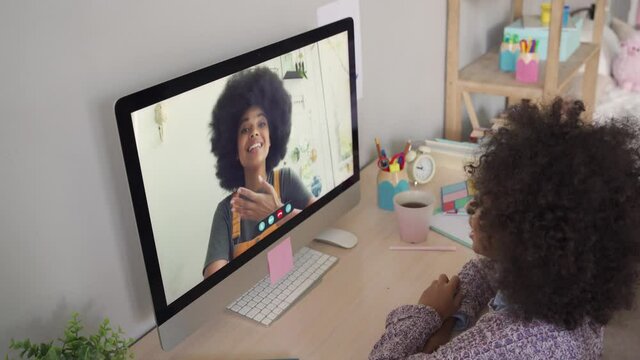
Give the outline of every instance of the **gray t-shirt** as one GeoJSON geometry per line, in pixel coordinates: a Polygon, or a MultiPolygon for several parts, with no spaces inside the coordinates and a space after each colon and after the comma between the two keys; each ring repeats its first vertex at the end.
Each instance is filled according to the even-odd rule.
{"type": "MultiPolygon", "coordinates": [[[[256,237],[258,233],[257,227],[258,221],[254,221],[241,219],[241,233],[240,237],[236,239],[232,239],[232,218],[230,201],[233,195],[229,195],[219,203],[215,212],[211,229],[209,244],[204,267],[208,266],[211,262],[222,259],[230,261],[233,257],[234,245],[242,242],[249,241],[256,237]]],[[[295,173],[286,167],[280,170],[280,187],[279,192],[282,203],[291,202],[295,209],[304,209],[310,202],[312,195],[295,173]]],[[[273,186],[273,170],[268,176],[268,182],[273,186]]]]}

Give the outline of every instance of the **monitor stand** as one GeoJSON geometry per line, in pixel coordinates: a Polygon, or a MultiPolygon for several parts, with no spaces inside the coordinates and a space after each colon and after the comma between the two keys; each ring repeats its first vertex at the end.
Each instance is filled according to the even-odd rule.
{"type": "Polygon", "coordinates": [[[358,241],[357,237],[353,233],[343,230],[335,228],[328,228],[319,234],[315,236],[314,240],[336,246],[349,249],[354,247],[358,241]]]}

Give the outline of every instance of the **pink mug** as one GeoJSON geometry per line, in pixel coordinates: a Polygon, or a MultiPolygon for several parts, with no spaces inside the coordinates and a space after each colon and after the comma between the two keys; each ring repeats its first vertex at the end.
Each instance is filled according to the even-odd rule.
{"type": "Polygon", "coordinates": [[[400,236],[402,240],[411,243],[419,243],[427,240],[431,219],[435,205],[435,198],[432,194],[422,191],[412,190],[397,194],[393,199],[396,216],[399,228],[400,236]]]}

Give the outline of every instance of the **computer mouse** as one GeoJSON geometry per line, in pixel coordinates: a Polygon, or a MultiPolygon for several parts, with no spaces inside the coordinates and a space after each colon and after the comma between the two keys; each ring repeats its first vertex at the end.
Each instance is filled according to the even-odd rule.
{"type": "Polygon", "coordinates": [[[335,228],[330,228],[325,230],[319,234],[315,236],[314,240],[324,243],[348,249],[353,248],[357,244],[358,240],[355,234],[347,231],[335,228]]]}

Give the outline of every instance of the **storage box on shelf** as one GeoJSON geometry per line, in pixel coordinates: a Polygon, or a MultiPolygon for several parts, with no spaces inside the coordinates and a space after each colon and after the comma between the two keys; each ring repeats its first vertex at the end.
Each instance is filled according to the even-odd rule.
{"type": "MultiPolygon", "coordinates": [[[[504,28],[504,36],[510,35],[511,36],[517,35],[519,39],[536,39],[536,52],[541,60],[546,60],[547,55],[549,32],[549,27],[541,24],[538,16],[526,16],[513,22],[504,28]]],[[[566,27],[562,27],[559,56],[559,60],[562,62],[566,61],[580,46],[580,38],[584,21],[583,17],[572,17],[566,27]]]]}

